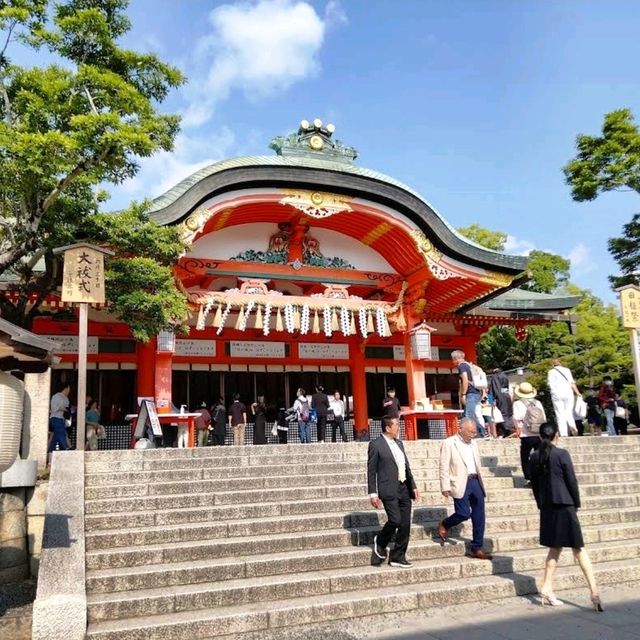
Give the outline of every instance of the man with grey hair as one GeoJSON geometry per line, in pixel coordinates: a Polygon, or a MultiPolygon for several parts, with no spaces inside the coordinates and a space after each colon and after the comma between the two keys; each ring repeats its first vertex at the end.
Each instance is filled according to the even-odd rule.
{"type": "Polygon", "coordinates": [[[438,524],[437,533],[443,542],[448,539],[448,530],[471,518],[473,535],[470,550],[466,555],[472,558],[491,561],[491,555],[483,551],[485,524],[485,491],[482,479],[480,463],[477,446],[474,437],[476,433],[476,425],[473,419],[465,417],[460,421],[457,434],[446,439],[442,444],[439,463],[439,476],[442,495],[446,498],[453,498],[455,512],[438,524]]]}
{"type": "Polygon", "coordinates": [[[459,375],[459,400],[464,416],[473,420],[476,425],[478,434],[483,437],[486,436],[484,421],[481,416],[480,404],[486,388],[474,386],[472,366],[465,358],[465,353],[460,350],[454,350],[451,355],[452,363],[458,369],[459,375]]]}

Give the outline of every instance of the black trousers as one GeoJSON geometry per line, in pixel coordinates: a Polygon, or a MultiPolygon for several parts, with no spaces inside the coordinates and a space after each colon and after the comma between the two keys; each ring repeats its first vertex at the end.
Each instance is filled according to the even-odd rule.
{"type": "Polygon", "coordinates": [[[531,479],[530,472],[529,457],[532,451],[538,448],[541,439],[537,435],[535,436],[520,437],[520,443],[521,447],[520,451],[522,468],[525,479],[529,481],[531,479]]]}
{"type": "Polygon", "coordinates": [[[287,444],[288,436],[288,431],[280,429],[277,430],[278,440],[279,444],[287,444]]]}
{"type": "Polygon", "coordinates": [[[223,427],[221,430],[219,426],[215,426],[212,435],[212,442],[213,446],[223,446],[225,442],[226,429],[223,427]]]}
{"type": "Polygon", "coordinates": [[[339,428],[342,439],[343,442],[347,442],[347,439],[344,426],[344,420],[343,416],[335,416],[332,422],[332,442],[336,442],[336,432],[338,428],[339,428]]]}
{"type": "Polygon", "coordinates": [[[401,561],[405,558],[410,536],[411,518],[411,500],[408,488],[405,483],[399,483],[398,488],[397,497],[391,498],[381,498],[388,519],[377,538],[378,547],[383,549],[387,546],[394,534],[396,535],[396,541],[393,549],[390,554],[390,561],[401,561]]]}
{"type": "Polygon", "coordinates": [[[326,420],[326,414],[324,415],[317,415],[317,439],[319,443],[325,440],[326,420]]]}

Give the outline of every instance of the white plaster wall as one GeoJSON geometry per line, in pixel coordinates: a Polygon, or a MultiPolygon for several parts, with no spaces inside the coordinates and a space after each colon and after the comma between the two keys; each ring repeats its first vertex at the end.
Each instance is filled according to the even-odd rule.
{"type": "MultiPolygon", "coordinates": [[[[186,257],[229,259],[248,249],[259,251],[267,250],[270,236],[277,231],[277,225],[270,223],[255,223],[229,227],[206,235],[195,241],[186,257]]],[[[394,272],[394,270],[380,254],[371,248],[344,234],[335,231],[311,227],[310,234],[319,240],[322,254],[327,257],[340,257],[349,261],[356,269],[366,271],[394,272]]]]}

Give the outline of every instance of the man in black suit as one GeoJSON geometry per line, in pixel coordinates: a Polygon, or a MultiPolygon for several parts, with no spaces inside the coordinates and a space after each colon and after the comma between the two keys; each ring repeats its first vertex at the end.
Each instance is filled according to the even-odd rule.
{"type": "Polygon", "coordinates": [[[383,434],[369,443],[368,456],[368,491],[372,507],[379,508],[383,504],[388,519],[381,532],[374,539],[371,564],[378,567],[387,557],[387,545],[396,533],[396,542],[393,550],[389,556],[389,565],[394,567],[409,568],[413,565],[405,558],[409,540],[411,521],[411,500],[419,500],[419,495],[402,442],[398,440],[399,422],[397,418],[385,417],[383,421],[383,434]]]}
{"type": "Polygon", "coordinates": [[[322,386],[318,385],[316,388],[316,393],[312,394],[311,407],[316,410],[317,422],[317,438],[318,442],[324,442],[325,438],[325,433],[327,418],[327,414],[330,406],[329,399],[322,386]]]}

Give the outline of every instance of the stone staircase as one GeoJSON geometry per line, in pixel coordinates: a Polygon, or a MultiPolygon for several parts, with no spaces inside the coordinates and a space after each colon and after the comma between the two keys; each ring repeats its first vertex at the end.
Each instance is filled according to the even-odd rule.
{"type": "MultiPolygon", "coordinates": [[[[488,497],[486,547],[495,554],[492,563],[465,558],[465,542],[470,536],[470,523],[465,523],[445,546],[432,538],[435,525],[451,508],[440,495],[437,477],[439,441],[407,442],[406,447],[422,497],[414,509],[409,555],[414,567],[406,570],[370,566],[371,543],[386,515],[371,508],[366,495],[366,444],[355,443],[86,453],[85,486],[86,578],[89,623],[87,637],[96,640],[121,640],[225,637],[388,612],[535,593],[547,551],[538,545],[538,513],[530,490],[525,488],[519,465],[518,441],[479,442],[488,497]]],[[[618,583],[640,579],[640,438],[632,437],[568,439],[579,479],[583,504],[580,514],[585,540],[600,583],[618,583]]],[[[561,555],[557,589],[584,585],[582,576],[569,551],[561,555]]]]}

